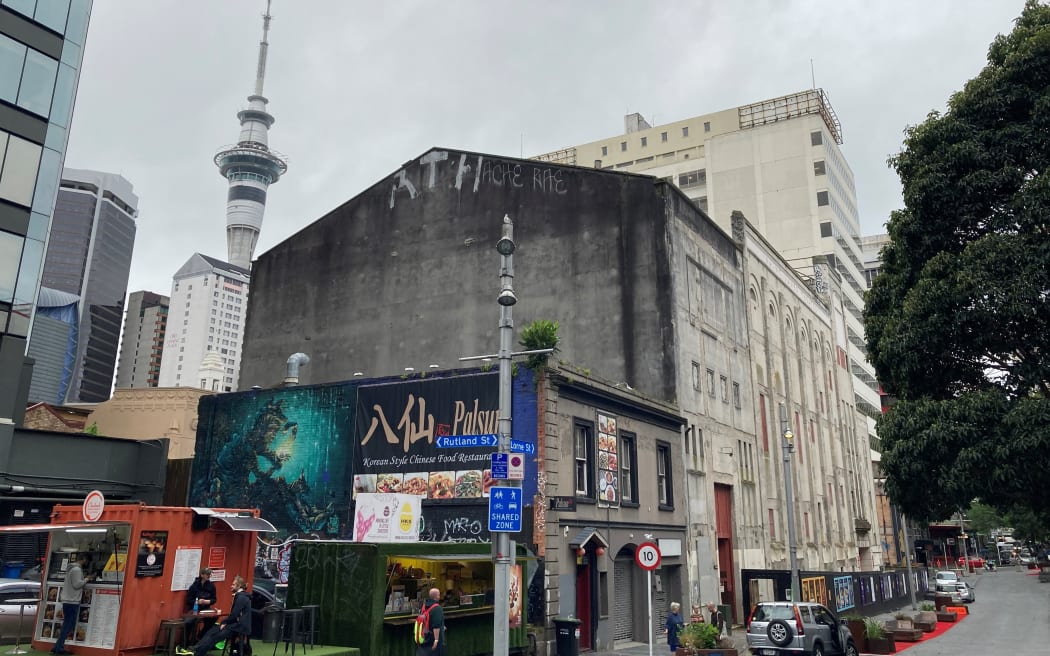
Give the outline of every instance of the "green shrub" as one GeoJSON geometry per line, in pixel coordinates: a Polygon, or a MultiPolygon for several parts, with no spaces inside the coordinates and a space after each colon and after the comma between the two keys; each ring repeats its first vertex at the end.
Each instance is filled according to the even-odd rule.
{"type": "Polygon", "coordinates": [[[877,620],[872,618],[865,618],[864,622],[865,624],[865,633],[867,638],[872,639],[879,639],[885,637],[885,629],[881,623],[877,620]]]}
{"type": "Polygon", "coordinates": [[[680,630],[679,635],[680,643],[684,646],[696,649],[715,649],[720,647],[720,633],[718,627],[709,623],[697,622],[686,625],[680,630]]]}
{"type": "Polygon", "coordinates": [[[922,602],[919,607],[920,610],[928,612],[931,611],[935,611],[936,609],[935,605],[931,602],[922,602]]]}
{"type": "MultiPolygon", "coordinates": [[[[543,320],[537,320],[524,327],[520,333],[519,344],[526,350],[554,349],[554,353],[558,351],[557,347],[559,340],[558,332],[559,328],[559,323],[555,321],[543,320]]],[[[525,366],[534,371],[545,364],[550,354],[529,355],[526,359],[525,366]]]]}

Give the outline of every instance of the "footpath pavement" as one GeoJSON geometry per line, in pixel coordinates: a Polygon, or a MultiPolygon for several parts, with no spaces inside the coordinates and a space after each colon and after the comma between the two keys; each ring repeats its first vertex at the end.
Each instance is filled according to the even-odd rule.
{"type": "MultiPolygon", "coordinates": [[[[648,644],[635,642],[617,644],[615,650],[607,650],[592,652],[588,652],[588,656],[650,656],[666,656],[670,654],[664,635],[656,635],[654,644],[651,652],[648,644]]],[[[739,656],[747,656],[751,653],[748,647],[743,625],[733,625],[730,639],[737,651],[739,656]]],[[[897,613],[902,611],[909,614],[913,614],[910,603],[904,603],[900,608],[870,616],[882,622],[892,620],[897,613]]],[[[980,577],[969,576],[966,581],[976,588],[980,582],[980,577]]],[[[916,604],[921,604],[925,599],[919,597],[916,604]]],[[[901,643],[898,646],[916,644],[921,643],[901,643]]]]}

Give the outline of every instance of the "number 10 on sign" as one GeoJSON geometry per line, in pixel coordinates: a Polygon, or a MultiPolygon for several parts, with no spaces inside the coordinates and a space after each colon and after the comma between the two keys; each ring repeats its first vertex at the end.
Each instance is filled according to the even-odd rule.
{"type": "Polygon", "coordinates": [[[653,632],[652,609],[652,571],[656,569],[660,566],[661,558],[661,553],[658,546],[654,543],[650,542],[640,544],[635,553],[635,561],[638,566],[647,571],[647,588],[648,590],[647,599],[649,634],[649,655],[652,656],[653,652],[653,632]]]}

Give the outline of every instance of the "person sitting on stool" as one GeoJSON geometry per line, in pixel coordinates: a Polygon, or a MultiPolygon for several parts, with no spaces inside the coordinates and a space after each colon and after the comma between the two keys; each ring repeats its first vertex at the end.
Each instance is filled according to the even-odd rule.
{"type": "Polygon", "coordinates": [[[190,649],[179,647],[175,652],[181,656],[204,656],[222,640],[233,639],[237,636],[244,636],[246,640],[251,632],[251,618],[250,597],[246,590],[245,580],[240,576],[236,576],[231,586],[231,590],[234,595],[232,607],[229,615],[221,624],[214,626],[190,649]]]}
{"type": "Polygon", "coordinates": [[[196,643],[201,633],[207,633],[216,622],[218,617],[201,617],[191,614],[195,611],[211,610],[217,601],[217,591],[214,583],[210,581],[212,570],[206,567],[201,570],[200,575],[193,583],[187,592],[185,603],[185,611],[187,615],[184,621],[184,646],[196,643]],[[199,621],[202,629],[200,633],[196,630],[199,621]]]}

